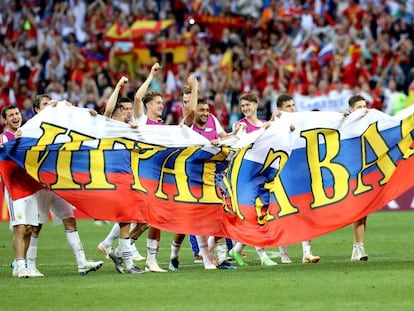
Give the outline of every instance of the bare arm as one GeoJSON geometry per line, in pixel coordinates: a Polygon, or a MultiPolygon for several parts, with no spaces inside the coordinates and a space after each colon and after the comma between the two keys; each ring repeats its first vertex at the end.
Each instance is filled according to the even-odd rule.
{"type": "Polygon", "coordinates": [[[117,83],[113,91],[108,99],[105,109],[104,114],[104,116],[109,117],[111,117],[113,112],[115,108],[119,93],[122,86],[127,84],[128,82],[128,78],[124,76],[123,75],[117,83]]]}
{"type": "Polygon", "coordinates": [[[184,121],[183,121],[187,126],[191,126],[193,124],[195,116],[195,112],[197,107],[198,97],[198,83],[197,79],[193,76],[189,76],[191,77],[188,77],[188,84],[189,84],[191,88],[191,92],[190,96],[189,105],[183,107],[184,121]]]}
{"type": "Polygon", "coordinates": [[[155,63],[152,67],[150,72],[147,78],[137,91],[134,97],[134,116],[135,118],[139,118],[143,115],[144,111],[144,105],[142,101],[142,99],[147,91],[150,84],[155,75],[160,71],[162,67],[158,64],[160,63],[155,63]]]}

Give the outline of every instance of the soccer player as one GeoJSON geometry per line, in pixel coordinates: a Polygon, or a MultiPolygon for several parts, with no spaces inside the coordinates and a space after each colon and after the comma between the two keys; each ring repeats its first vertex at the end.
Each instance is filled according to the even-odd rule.
{"type": "MultiPolygon", "coordinates": [[[[132,101],[126,97],[122,97],[118,99],[121,87],[129,82],[126,76],[122,76],[115,87],[109,98],[104,112],[104,116],[123,122],[129,123],[134,129],[137,125],[134,123],[133,116],[132,101]]],[[[148,224],[142,223],[138,223],[136,224],[131,224],[130,229],[129,236],[132,254],[132,259],[135,261],[142,261],[146,258],[142,256],[136,248],[135,243],[139,236],[148,228],[148,224]]],[[[109,234],[98,246],[98,250],[108,258],[110,253],[112,252],[112,245],[114,240],[119,238],[120,234],[120,228],[119,223],[115,223],[109,234]]],[[[119,244],[115,250],[115,254],[122,259],[122,256],[118,256],[121,252],[119,244]]]]}
{"type": "MultiPolygon", "coordinates": [[[[117,235],[119,238],[119,248],[120,258],[116,252],[117,251],[109,251],[105,243],[101,242],[98,246],[98,249],[112,259],[115,265],[115,269],[120,273],[124,273],[124,269],[121,263],[125,262],[127,272],[131,274],[143,274],[145,271],[135,266],[133,262],[133,249],[130,237],[131,223],[127,222],[120,222],[114,225],[108,237],[104,241],[104,242],[117,235]]],[[[132,102],[126,98],[121,98],[118,102],[118,98],[121,87],[128,83],[128,79],[124,76],[122,76],[116,85],[114,90],[109,98],[104,112],[104,116],[108,117],[121,122],[131,123],[132,119],[132,102]]],[[[112,244],[113,239],[110,243],[109,246],[113,245],[112,244]]],[[[139,226],[147,224],[136,224],[139,226]]]]}
{"type": "MultiPolygon", "coordinates": [[[[84,249],[77,230],[77,224],[74,215],[74,207],[66,201],[47,188],[43,188],[38,194],[39,220],[39,225],[34,227],[31,235],[29,248],[27,252],[27,262],[29,270],[31,270],[33,274],[39,277],[43,277],[43,274],[37,270],[36,265],[38,238],[43,224],[48,221],[49,209],[52,213],[52,214],[62,221],[64,226],[67,240],[71,248],[76,260],[78,268],[78,273],[81,275],[85,275],[92,271],[96,271],[102,267],[103,263],[102,261],[91,261],[86,259],[84,249]]],[[[51,100],[50,96],[46,94],[42,94],[35,97],[33,107],[35,114],[39,113],[49,105],[56,105],[57,101],[51,100]]]]}
{"type": "MultiPolygon", "coordinates": [[[[201,135],[209,139],[211,144],[218,146],[222,140],[228,139],[234,137],[233,133],[226,133],[218,121],[210,112],[209,106],[207,102],[204,98],[199,97],[198,99],[194,122],[192,126],[192,129],[201,135]]],[[[206,236],[196,235],[197,241],[205,269],[222,269],[233,270],[237,268],[227,262],[227,252],[226,239],[223,237],[217,237],[210,239],[206,236]],[[218,264],[217,266],[213,264],[213,259],[212,252],[215,245],[218,259],[218,264]]]]}
{"type": "MultiPolygon", "coordinates": [[[[10,218],[10,223],[13,234],[14,265],[12,273],[13,277],[24,278],[39,276],[36,275],[26,267],[25,256],[28,247],[33,226],[37,226],[39,222],[38,215],[37,193],[44,187],[28,175],[12,161],[4,160],[0,162],[0,172],[4,185],[4,192],[8,207],[10,218]],[[12,200],[11,191],[17,196],[12,200]]],[[[22,116],[19,109],[16,105],[8,105],[0,112],[5,121],[6,127],[0,138],[1,145],[16,138],[16,132],[20,127],[22,123],[22,116]]]]}
{"type": "MultiPolygon", "coordinates": [[[[187,119],[187,125],[191,126],[195,111],[197,105],[198,87],[198,81],[195,79],[189,78],[189,84],[183,87],[182,102],[183,120],[186,121],[187,119]],[[188,124],[189,121],[191,124],[188,124]]],[[[174,271],[179,271],[179,252],[181,248],[181,245],[185,237],[185,234],[175,233],[173,239],[171,246],[171,250],[169,266],[169,270],[174,271]]],[[[189,239],[192,247],[194,258],[194,262],[197,263],[202,262],[201,257],[199,253],[198,245],[195,236],[190,235],[189,239]]]]}
{"type": "MultiPolygon", "coordinates": [[[[164,107],[163,99],[161,94],[153,90],[148,90],[153,78],[161,70],[161,66],[156,62],[152,67],[150,72],[147,78],[135,94],[134,103],[134,116],[139,124],[154,125],[162,125],[161,118],[164,107]],[[144,112],[144,108],[146,108],[146,115],[144,112]]],[[[147,244],[147,258],[146,271],[159,272],[166,272],[166,270],[159,268],[156,257],[158,252],[160,236],[160,230],[151,226],[148,231],[147,244]]],[[[193,76],[188,78],[188,83],[193,87],[188,105],[186,102],[183,106],[184,117],[183,124],[190,126],[194,118],[194,114],[196,103],[196,96],[191,95],[193,94],[197,94],[196,80],[193,76]]],[[[181,239],[181,234],[177,239],[181,239]]],[[[177,260],[177,268],[178,266],[178,258],[177,260]]]]}
{"type": "MultiPolygon", "coordinates": [[[[283,111],[292,113],[296,111],[295,105],[293,97],[283,94],[278,97],[277,102],[277,110],[273,116],[279,116],[283,111]]],[[[311,251],[311,240],[302,241],[302,246],[303,254],[302,263],[306,264],[307,263],[316,263],[320,261],[320,256],[314,256],[311,251]]],[[[287,246],[280,246],[279,249],[281,256],[281,262],[287,264],[293,263],[289,256],[287,250],[287,246]]],[[[293,124],[290,125],[292,132],[295,128],[293,124]]]]}
{"type": "MultiPolygon", "coordinates": [[[[239,97],[239,103],[241,111],[245,117],[234,124],[234,129],[240,128],[244,128],[246,133],[250,133],[254,131],[267,128],[271,124],[264,120],[260,120],[257,116],[257,112],[259,101],[256,95],[252,93],[246,93],[239,97]]],[[[232,257],[240,266],[247,265],[244,261],[241,253],[245,245],[239,242],[237,242],[233,248],[229,252],[230,257],[232,257]]],[[[261,247],[255,247],[257,253],[261,261],[261,266],[274,266],[278,264],[270,259],[265,251],[265,249],[261,247]]]]}
{"type": "MultiPolygon", "coordinates": [[[[147,78],[139,88],[134,97],[134,104],[133,108],[134,116],[139,125],[164,125],[161,118],[164,108],[164,102],[161,94],[153,90],[147,90],[156,74],[163,68],[156,62],[152,67],[150,72],[147,78]],[[144,112],[144,108],[146,108],[146,115],[144,112]]],[[[166,272],[168,271],[159,267],[157,260],[157,255],[159,247],[160,235],[160,229],[150,226],[148,230],[147,239],[147,257],[145,270],[153,272],[166,272]]]]}
{"type": "MultiPolygon", "coordinates": [[[[364,244],[364,239],[366,228],[366,223],[367,217],[363,217],[353,223],[353,233],[354,237],[353,248],[351,258],[352,261],[367,261],[369,256],[365,253],[364,244]]],[[[348,99],[349,109],[350,113],[351,113],[359,109],[367,109],[367,105],[366,101],[364,97],[360,95],[353,95],[348,99]]]]}

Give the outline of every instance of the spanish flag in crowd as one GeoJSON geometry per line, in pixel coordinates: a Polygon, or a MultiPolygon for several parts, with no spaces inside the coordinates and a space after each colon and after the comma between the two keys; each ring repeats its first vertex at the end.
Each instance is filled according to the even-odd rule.
{"type": "Polygon", "coordinates": [[[231,48],[228,48],[223,55],[221,61],[220,60],[220,65],[221,69],[228,73],[230,75],[231,75],[232,69],[232,52],[231,48]]]}
{"type": "Polygon", "coordinates": [[[162,21],[154,20],[137,20],[134,22],[130,28],[131,32],[131,36],[134,38],[137,37],[141,37],[146,34],[151,33],[158,33],[165,29],[166,29],[174,23],[174,21],[170,19],[171,20],[160,20],[162,21]]]}
{"type": "Polygon", "coordinates": [[[143,35],[151,33],[158,33],[172,25],[175,22],[172,20],[164,20],[160,21],[156,20],[136,20],[131,26],[131,27],[123,29],[120,24],[116,23],[109,28],[105,35],[106,40],[120,41],[124,41],[137,39],[142,38],[143,35]]]}

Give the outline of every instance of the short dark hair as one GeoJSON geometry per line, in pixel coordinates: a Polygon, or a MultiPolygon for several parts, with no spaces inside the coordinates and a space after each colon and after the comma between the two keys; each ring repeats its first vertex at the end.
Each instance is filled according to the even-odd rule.
{"type": "Polygon", "coordinates": [[[120,99],[119,97],[118,103],[121,104],[119,103],[124,103],[126,102],[131,103],[133,102],[130,98],[126,97],[121,97],[120,99]]]}
{"type": "Polygon", "coordinates": [[[361,95],[359,94],[355,94],[357,95],[353,95],[349,98],[348,103],[350,108],[354,107],[355,103],[359,101],[366,101],[366,99],[361,95]]]}
{"type": "Polygon", "coordinates": [[[282,108],[284,103],[288,101],[293,100],[293,97],[289,95],[283,94],[281,95],[277,98],[277,108],[282,108]]]}
{"type": "Polygon", "coordinates": [[[46,98],[46,99],[51,100],[51,97],[47,94],[40,94],[36,96],[33,103],[33,110],[36,114],[37,113],[35,109],[35,108],[40,109],[40,104],[42,100],[46,98]]]}
{"type": "Polygon", "coordinates": [[[205,96],[202,96],[199,92],[197,99],[197,104],[208,104],[208,102],[205,96]]]}
{"type": "Polygon", "coordinates": [[[112,112],[111,117],[117,112],[115,111],[121,110],[125,109],[124,108],[122,104],[123,103],[117,102],[115,105],[115,106],[112,112]]]}
{"type": "Polygon", "coordinates": [[[6,119],[7,113],[8,110],[17,109],[20,111],[19,107],[17,105],[13,104],[10,104],[8,105],[1,110],[1,114],[4,119],[6,119]]]}
{"type": "Polygon", "coordinates": [[[239,99],[239,103],[241,100],[245,100],[249,102],[253,102],[258,103],[259,101],[258,97],[255,94],[251,93],[246,93],[242,95],[241,95],[239,99]]]}
{"type": "Polygon", "coordinates": [[[132,100],[127,97],[121,97],[117,102],[112,112],[112,116],[114,115],[117,110],[123,110],[125,107],[124,108],[123,103],[132,103],[132,100]]]}

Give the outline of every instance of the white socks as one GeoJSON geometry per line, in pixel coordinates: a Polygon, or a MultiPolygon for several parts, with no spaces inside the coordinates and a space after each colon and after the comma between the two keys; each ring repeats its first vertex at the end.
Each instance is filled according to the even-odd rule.
{"type": "Polygon", "coordinates": [[[181,248],[181,244],[179,244],[173,241],[171,245],[171,252],[170,259],[177,258],[178,258],[180,249],[181,248]]]}
{"type": "Polygon", "coordinates": [[[243,248],[244,250],[245,245],[239,242],[237,242],[233,248],[234,252],[238,252],[238,253],[242,252],[243,248]]]}
{"type": "Polygon", "coordinates": [[[156,257],[158,250],[158,241],[153,239],[148,239],[147,237],[147,262],[156,261],[156,257]]]}
{"type": "Polygon", "coordinates": [[[227,246],[225,240],[222,242],[217,242],[216,244],[216,248],[218,260],[218,264],[220,264],[224,262],[227,258],[227,246]]]}
{"type": "Polygon", "coordinates": [[[119,245],[121,253],[121,256],[125,263],[126,267],[128,270],[132,268],[134,265],[132,260],[132,256],[130,239],[128,238],[126,239],[119,239],[119,245]]]}
{"type": "Polygon", "coordinates": [[[35,268],[36,266],[37,250],[38,240],[38,236],[34,234],[32,234],[30,239],[29,248],[28,247],[26,258],[27,256],[27,262],[28,268],[35,268]]]}
{"type": "Polygon", "coordinates": [[[197,235],[196,237],[199,248],[199,253],[202,257],[203,258],[203,262],[205,269],[213,269],[213,266],[215,269],[215,265],[212,262],[212,260],[209,254],[208,249],[208,237],[206,236],[201,236],[197,235]]]}
{"type": "Polygon", "coordinates": [[[104,247],[111,247],[114,241],[119,238],[120,234],[120,228],[119,223],[114,223],[114,224],[111,230],[107,236],[102,243],[104,247]]]}
{"type": "Polygon", "coordinates": [[[307,256],[311,254],[311,241],[309,240],[305,240],[307,241],[302,241],[303,256],[307,256]]]}
{"type": "Polygon", "coordinates": [[[83,267],[86,263],[87,262],[83,246],[80,240],[78,232],[75,230],[65,230],[67,240],[69,244],[72,249],[73,253],[75,256],[77,263],[79,267],[83,267]]]}
{"type": "Polygon", "coordinates": [[[279,251],[281,255],[285,255],[289,254],[287,252],[287,246],[279,246],[279,251]]]}
{"type": "Polygon", "coordinates": [[[260,260],[261,260],[268,257],[266,253],[264,248],[260,247],[255,247],[257,253],[260,260]]]}
{"type": "Polygon", "coordinates": [[[20,269],[24,269],[25,267],[25,260],[22,258],[16,258],[15,261],[15,268],[18,272],[20,269]]]}
{"type": "Polygon", "coordinates": [[[213,254],[214,253],[214,249],[216,245],[216,241],[214,236],[209,236],[208,239],[208,252],[209,250],[210,254],[213,254]]]}

